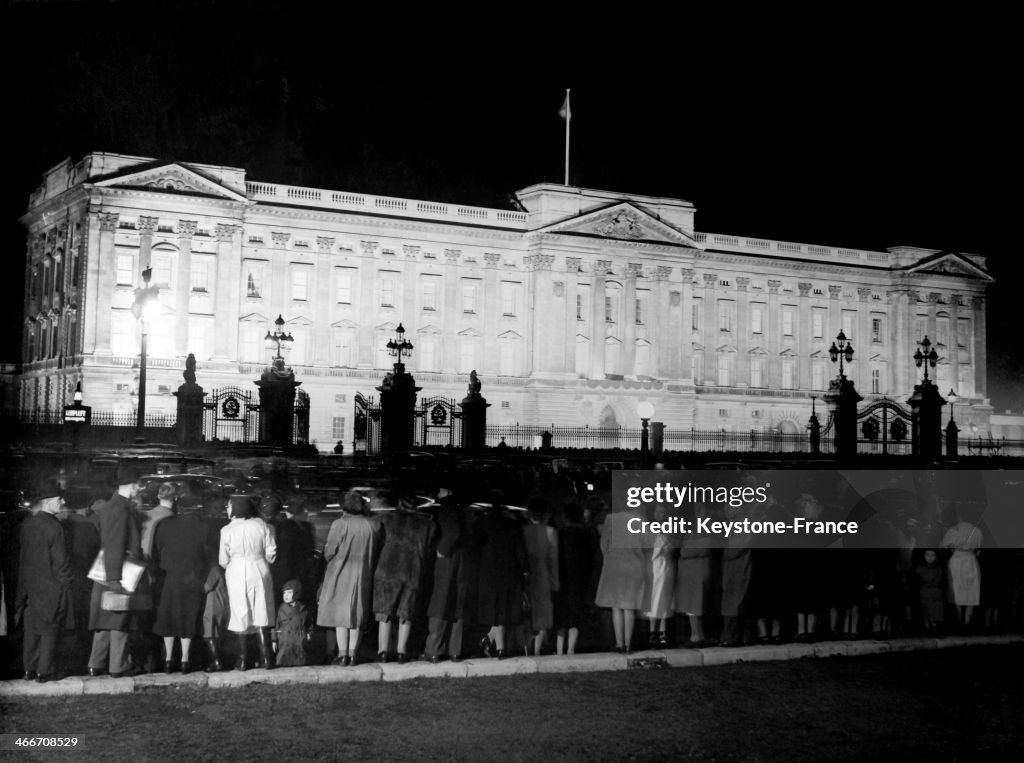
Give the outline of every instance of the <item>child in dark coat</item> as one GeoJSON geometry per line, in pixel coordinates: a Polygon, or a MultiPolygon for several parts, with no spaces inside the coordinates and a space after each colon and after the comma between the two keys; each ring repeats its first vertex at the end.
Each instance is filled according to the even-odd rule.
{"type": "Polygon", "coordinates": [[[935,550],[929,549],[924,552],[923,563],[917,567],[915,571],[919,586],[920,609],[926,633],[930,635],[937,635],[944,620],[945,598],[944,593],[945,585],[943,565],[939,564],[938,557],[935,550]]]}
{"type": "Polygon", "coordinates": [[[276,655],[276,666],[281,667],[306,665],[306,657],[305,644],[311,637],[309,612],[305,604],[301,603],[302,588],[300,582],[293,579],[285,583],[282,589],[282,603],[278,609],[273,641],[276,655]]]}

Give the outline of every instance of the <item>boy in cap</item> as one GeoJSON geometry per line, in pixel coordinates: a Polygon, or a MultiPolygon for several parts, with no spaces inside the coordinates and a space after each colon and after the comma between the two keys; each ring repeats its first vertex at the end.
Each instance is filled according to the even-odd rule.
{"type": "Polygon", "coordinates": [[[302,595],[302,585],[297,579],[286,581],[282,588],[282,602],[277,613],[277,626],[273,635],[273,642],[276,655],[276,663],[279,667],[298,666],[306,665],[305,644],[311,639],[309,610],[300,600],[302,595]]]}

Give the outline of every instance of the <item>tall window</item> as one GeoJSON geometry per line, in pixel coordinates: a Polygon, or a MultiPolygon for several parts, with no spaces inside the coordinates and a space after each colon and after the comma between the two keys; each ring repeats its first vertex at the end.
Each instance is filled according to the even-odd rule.
{"type": "Polygon", "coordinates": [[[944,316],[937,318],[936,327],[936,344],[942,346],[949,346],[949,318],[944,316]]]}
{"type": "Polygon", "coordinates": [[[763,359],[756,357],[750,359],[750,386],[756,388],[763,387],[763,359]]]}
{"type": "Polygon", "coordinates": [[[782,389],[796,389],[795,368],[795,363],[792,359],[786,358],[782,360],[782,389]]]}
{"type": "Polygon", "coordinates": [[[332,329],[332,345],[331,362],[333,366],[347,367],[351,367],[355,366],[355,343],[354,330],[347,327],[340,327],[332,329]]]}
{"type": "Polygon", "coordinates": [[[962,350],[968,348],[970,344],[971,333],[970,328],[970,320],[965,318],[959,318],[957,321],[957,346],[962,350]]]}
{"type": "Polygon", "coordinates": [[[877,343],[881,343],[883,340],[883,324],[881,318],[872,318],[872,342],[877,343]]]}
{"type": "Polygon", "coordinates": [[[722,353],[718,354],[718,386],[729,386],[731,382],[732,353],[722,353]]]}
{"type": "Polygon", "coordinates": [[[814,338],[823,338],[824,336],[825,311],[823,310],[817,309],[812,312],[812,334],[814,338]]]}
{"type": "Polygon", "coordinates": [[[263,352],[263,340],[265,329],[260,324],[246,322],[240,327],[239,336],[239,354],[241,362],[258,362],[264,359],[263,352]]]}
{"type": "Polygon", "coordinates": [[[974,375],[972,366],[965,364],[960,364],[958,370],[958,382],[957,392],[961,398],[971,397],[973,394],[974,375]]]}
{"type": "Polygon", "coordinates": [[[579,322],[585,320],[584,315],[584,303],[582,294],[576,294],[576,318],[579,322]]]}
{"type": "Polygon", "coordinates": [[[873,394],[880,394],[881,390],[881,373],[879,368],[876,367],[871,369],[871,390],[873,394]]]}
{"type": "Polygon", "coordinates": [[[854,324],[856,316],[856,312],[854,311],[844,310],[842,314],[842,330],[847,339],[854,340],[854,324]]]}
{"type": "Polygon", "coordinates": [[[646,341],[637,341],[635,347],[635,375],[638,377],[653,377],[653,372],[651,354],[651,344],[646,341]]]}
{"type": "Polygon", "coordinates": [[[394,307],[396,300],[396,286],[397,274],[390,272],[380,272],[380,303],[381,307],[394,307]]]}
{"type": "Polygon", "coordinates": [[[119,285],[125,285],[129,286],[134,285],[135,281],[134,264],[134,256],[130,254],[118,254],[116,258],[116,283],[119,285]]]}
{"type": "Polygon", "coordinates": [[[691,328],[693,332],[701,332],[702,322],[703,307],[701,298],[694,298],[691,307],[691,328]]]}
{"type": "Polygon", "coordinates": [[[339,441],[344,440],[345,436],[345,416],[334,416],[332,419],[332,440],[339,441]]]}
{"type": "Polygon", "coordinates": [[[111,350],[114,355],[127,356],[132,356],[138,353],[140,349],[136,346],[135,331],[135,319],[127,310],[113,310],[111,316],[111,350]]]}
{"type": "Polygon", "coordinates": [[[763,303],[753,303],[751,306],[751,332],[754,334],[763,334],[764,312],[765,307],[763,303]]]}
{"type": "Polygon", "coordinates": [[[312,349],[310,345],[310,332],[308,326],[296,326],[294,327],[286,326],[285,330],[292,335],[293,339],[290,349],[290,362],[296,365],[304,365],[312,361],[312,349]]]}
{"type": "Polygon", "coordinates": [[[475,314],[477,311],[478,281],[474,279],[462,279],[462,291],[463,313],[471,314],[475,314]]]}
{"type": "Polygon", "coordinates": [[[790,337],[794,336],[794,330],[795,308],[792,306],[782,306],[782,333],[784,337],[790,337]]]}
{"type": "Polygon", "coordinates": [[[812,388],[818,390],[825,389],[825,367],[824,362],[818,360],[812,362],[812,388]]]}
{"type": "Polygon", "coordinates": [[[198,361],[207,360],[212,354],[212,322],[210,318],[194,316],[189,316],[189,351],[195,354],[198,361]]]}
{"type": "Polygon", "coordinates": [[[704,363],[703,354],[695,351],[691,357],[691,371],[694,385],[704,385],[704,363]]]}
{"type": "Polygon", "coordinates": [[[307,301],[309,288],[309,268],[306,266],[293,265],[291,269],[291,297],[293,301],[307,301]]]}
{"type": "Polygon", "coordinates": [[[518,314],[518,303],[519,283],[503,282],[501,285],[501,293],[502,315],[511,317],[518,314]]]}
{"type": "Polygon", "coordinates": [[[353,283],[356,270],[353,268],[335,268],[336,280],[336,302],[340,304],[352,304],[353,283]]]}
{"type": "Polygon", "coordinates": [[[203,256],[197,256],[193,255],[191,259],[190,272],[190,288],[191,292],[205,293],[209,292],[210,272],[210,267],[211,263],[210,258],[203,256]]]}
{"type": "Polygon", "coordinates": [[[437,344],[434,335],[426,335],[420,337],[416,350],[417,367],[420,371],[427,372],[432,372],[437,370],[437,344]]]}
{"type": "Polygon", "coordinates": [[[499,339],[499,366],[501,375],[510,376],[518,375],[520,371],[518,362],[519,348],[519,341],[513,338],[506,338],[504,339],[499,339]]]}
{"type": "Polygon", "coordinates": [[[721,332],[731,332],[733,328],[734,312],[735,303],[731,300],[719,300],[718,304],[719,322],[719,328],[721,332]]]}
{"type": "Polygon", "coordinates": [[[245,293],[247,298],[258,299],[262,297],[264,278],[264,272],[266,263],[262,261],[246,261],[244,268],[245,278],[244,283],[245,293]]]}
{"type": "Polygon", "coordinates": [[[608,323],[615,323],[614,314],[613,298],[607,294],[605,297],[605,321],[608,323]]]}
{"type": "Polygon", "coordinates": [[[426,311],[436,311],[438,304],[438,297],[440,281],[440,277],[436,276],[424,276],[422,280],[422,309],[426,311]]]}
{"type": "Polygon", "coordinates": [[[166,253],[158,253],[154,252],[152,264],[152,272],[151,283],[162,288],[173,288],[172,280],[173,262],[173,255],[166,253]]]}
{"type": "Polygon", "coordinates": [[[477,368],[478,362],[478,339],[475,337],[461,337],[460,344],[460,373],[468,373],[477,368]]]}
{"type": "Polygon", "coordinates": [[[927,315],[920,315],[920,314],[915,317],[914,326],[914,334],[912,338],[915,343],[920,341],[927,333],[927,322],[928,318],[927,315]]]}

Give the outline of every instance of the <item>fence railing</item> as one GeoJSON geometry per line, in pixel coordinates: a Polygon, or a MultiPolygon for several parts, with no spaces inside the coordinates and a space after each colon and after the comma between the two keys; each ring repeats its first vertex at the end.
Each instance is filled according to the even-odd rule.
{"type": "MultiPolygon", "coordinates": [[[[0,421],[13,422],[31,425],[60,425],[64,423],[62,410],[5,410],[0,412],[0,421]]],[[[105,427],[134,427],[137,423],[137,417],[134,412],[106,411],[99,411],[93,410],[91,414],[91,425],[105,427]]],[[[176,414],[156,413],[147,413],[144,420],[144,427],[161,428],[173,428],[176,424],[176,414]]]]}

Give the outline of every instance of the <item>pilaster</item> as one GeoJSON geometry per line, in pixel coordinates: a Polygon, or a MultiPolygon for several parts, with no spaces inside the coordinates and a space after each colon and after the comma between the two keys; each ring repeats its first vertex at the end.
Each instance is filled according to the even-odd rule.
{"type": "MultiPolygon", "coordinates": [[[[637,263],[627,263],[624,281],[624,314],[623,318],[625,323],[623,335],[624,346],[623,359],[623,372],[626,377],[635,378],[636,368],[636,302],[637,286],[636,282],[642,271],[642,266],[637,263]]],[[[650,305],[656,311],[660,309],[660,305],[650,305]]]]}
{"type": "Polygon", "coordinates": [[[332,296],[331,291],[331,251],[336,240],[332,237],[317,236],[316,241],[317,248],[314,317],[312,336],[312,351],[309,357],[312,364],[324,366],[330,365],[331,344],[330,337],[330,322],[332,296]]]}
{"type": "Polygon", "coordinates": [[[113,294],[116,284],[115,237],[120,216],[116,213],[99,213],[99,257],[96,263],[98,269],[94,277],[92,264],[95,259],[90,257],[89,280],[96,285],[97,298],[95,302],[96,309],[94,315],[94,350],[96,354],[111,354],[111,308],[113,294]]]}
{"type": "Polygon", "coordinates": [[[591,367],[589,377],[596,380],[605,379],[605,343],[607,331],[605,313],[605,287],[606,278],[611,266],[611,261],[605,260],[597,260],[593,268],[592,293],[591,297],[592,323],[591,354],[590,352],[591,367]]]}
{"type": "Polygon", "coordinates": [[[782,280],[767,280],[769,292],[767,321],[768,355],[766,359],[767,368],[765,370],[767,382],[766,386],[772,389],[781,389],[782,382],[780,353],[783,347],[781,333],[779,298],[780,289],[782,284],[782,280]]]}
{"type": "Polygon", "coordinates": [[[179,357],[186,357],[191,350],[188,346],[189,338],[189,323],[191,287],[191,255],[192,239],[197,227],[197,221],[180,220],[178,225],[179,249],[175,299],[177,318],[175,328],[175,355],[179,357]]]}
{"type": "MultiPolygon", "coordinates": [[[[481,373],[487,377],[497,376],[500,370],[500,352],[497,340],[499,332],[499,315],[501,308],[501,297],[499,293],[498,268],[501,262],[501,255],[497,253],[484,253],[484,264],[483,329],[484,336],[482,349],[483,359],[481,373]]],[[[524,294],[524,301],[529,299],[529,294],[524,294]]],[[[520,307],[525,311],[527,302],[520,307]]],[[[526,342],[524,336],[524,354],[526,342]]]]}
{"type": "Polygon", "coordinates": [[[374,324],[377,311],[374,302],[374,285],[376,276],[375,269],[376,265],[375,254],[378,247],[378,241],[360,241],[362,252],[362,259],[360,265],[360,293],[357,311],[359,318],[359,358],[358,363],[360,368],[369,369],[374,367],[375,359],[374,336],[374,324]]]}
{"type": "Polygon", "coordinates": [[[137,223],[137,228],[139,232],[140,243],[139,256],[139,265],[138,269],[140,272],[151,266],[151,255],[153,234],[157,230],[159,223],[159,218],[155,217],[139,216],[137,223]]]}
{"type": "Polygon", "coordinates": [[[239,356],[238,337],[241,295],[241,245],[240,238],[241,226],[230,224],[218,224],[215,228],[215,235],[217,239],[215,296],[216,328],[214,336],[214,357],[219,360],[236,360],[239,356]]]}
{"type": "Polygon", "coordinates": [[[446,249],[444,253],[445,257],[445,285],[443,335],[443,372],[448,373],[456,373],[458,369],[460,354],[458,335],[460,322],[461,308],[458,304],[460,280],[458,267],[458,263],[461,256],[461,250],[453,249],[446,249]]]}

